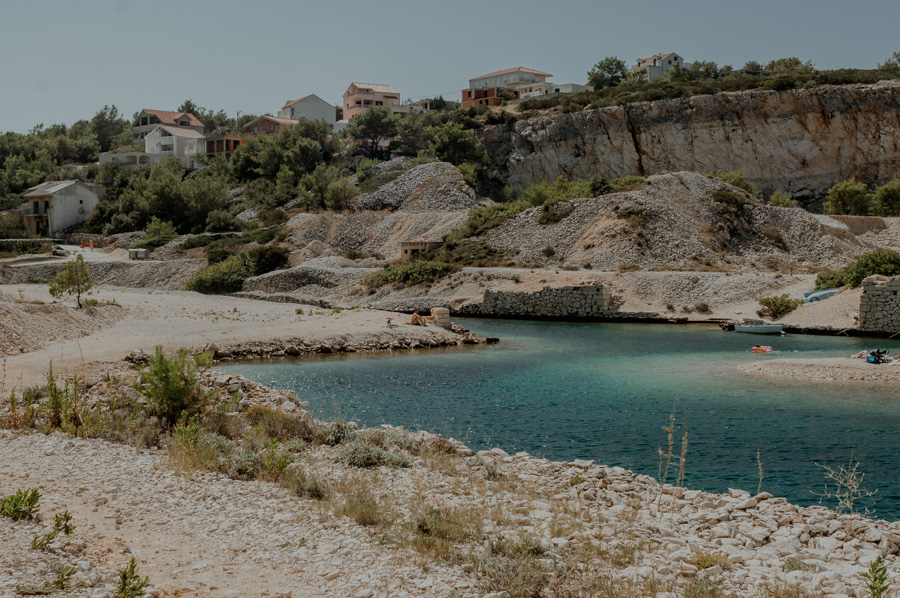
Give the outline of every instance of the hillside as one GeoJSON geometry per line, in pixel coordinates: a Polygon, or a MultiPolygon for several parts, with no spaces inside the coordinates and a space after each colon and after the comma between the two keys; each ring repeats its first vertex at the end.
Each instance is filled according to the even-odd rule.
{"type": "Polygon", "coordinates": [[[628,174],[650,175],[666,171],[691,171],[740,170],[765,190],[787,191],[799,198],[816,198],[835,182],[853,177],[866,181],[882,181],[895,176],[900,168],[900,138],[896,135],[900,121],[900,81],[887,81],[874,85],[861,85],[782,91],[759,91],[728,93],[633,104],[536,118],[484,129],[483,137],[492,161],[512,188],[521,189],[544,179],[552,180],[561,175],[571,179],[603,176],[609,179],[628,174]]]}
{"type": "Polygon", "coordinates": [[[606,271],[622,269],[773,271],[815,271],[821,268],[841,266],[853,255],[871,250],[876,245],[855,235],[847,225],[827,217],[813,215],[799,208],[779,208],[758,204],[734,205],[714,200],[713,193],[724,190],[743,201],[751,201],[740,190],[702,175],[682,172],[649,177],[646,184],[638,189],[591,198],[579,199],[554,206],[561,222],[546,225],[538,224],[541,208],[524,211],[483,235],[483,240],[492,247],[511,252],[518,263],[592,268],[606,271]]]}

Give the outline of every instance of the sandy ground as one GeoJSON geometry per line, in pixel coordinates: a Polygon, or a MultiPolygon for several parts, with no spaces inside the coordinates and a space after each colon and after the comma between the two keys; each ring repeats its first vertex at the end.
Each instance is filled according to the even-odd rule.
{"type": "Polygon", "coordinates": [[[889,388],[893,389],[900,380],[900,361],[895,361],[889,364],[874,365],[866,363],[863,359],[845,358],[799,359],[785,359],[742,365],[737,370],[743,375],[756,377],[789,378],[816,381],[857,382],[881,382],[890,384],[889,388]]]}
{"type": "MultiPolygon", "coordinates": [[[[370,310],[346,310],[334,315],[327,309],[221,296],[208,296],[186,291],[161,291],[100,286],[92,296],[102,301],[114,300],[127,311],[117,323],[79,338],[46,346],[40,350],[6,358],[0,388],[31,386],[43,381],[50,359],[57,374],[69,374],[85,368],[92,370],[100,363],[118,361],[136,348],[151,353],[156,345],[161,345],[169,352],[181,347],[198,348],[207,343],[237,343],[294,338],[301,338],[310,343],[339,340],[351,343],[366,340],[390,341],[400,336],[421,340],[439,339],[456,335],[434,326],[424,328],[403,325],[390,328],[386,327],[386,317],[393,316],[396,324],[409,318],[392,313],[370,310]],[[298,307],[303,309],[304,315],[294,313],[298,307]]],[[[19,289],[24,299],[53,302],[45,284],[0,285],[0,292],[20,297],[19,289]]]]}

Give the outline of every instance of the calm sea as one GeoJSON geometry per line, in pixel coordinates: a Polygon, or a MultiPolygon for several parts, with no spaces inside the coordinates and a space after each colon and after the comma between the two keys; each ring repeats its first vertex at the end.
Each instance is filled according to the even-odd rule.
{"type": "Polygon", "coordinates": [[[272,387],[296,391],[320,419],[342,418],[373,427],[384,423],[437,432],[463,440],[474,450],[498,446],[509,452],[523,451],[556,460],[593,459],[657,477],[659,448],[666,448],[668,438],[662,428],[675,415],[675,453],[679,452],[683,433],[688,432],[686,482],[689,487],[714,491],[735,487],[755,492],[758,484],[757,450],[764,470],[763,490],[804,505],[815,504],[826,483],[821,465],[839,466],[857,458],[868,489],[877,490],[874,507],[881,518],[900,520],[900,396],[896,385],[758,380],[736,376],[732,366],[771,358],[840,356],[879,346],[900,354],[900,342],[839,337],[802,336],[768,337],[724,332],[708,326],[553,323],[478,319],[457,321],[480,335],[500,336],[500,345],[320,357],[224,365],[216,369],[239,373],[272,387]],[[774,346],[779,352],[768,356],[745,351],[758,341],[774,346]]]}

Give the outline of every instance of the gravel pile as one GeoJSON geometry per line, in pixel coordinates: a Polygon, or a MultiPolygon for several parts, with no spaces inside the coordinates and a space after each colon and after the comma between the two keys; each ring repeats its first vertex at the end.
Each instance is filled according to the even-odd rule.
{"type": "Polygon", "coordinates": [[[401,210],[410,212],[449,211],[469,209],[477,205],[474,192],[465,182],[458,170],[452,164],[437,162],[422,165],[411,169],[396,179],[384,185],[371,193],[365,194],[357,198],[358,206],[364,210],[401,210]]]}
{"type": "MultiPolygon", "coordinates": [[[[422,238],[439,240],[460,226],[467,218],[467,211],[436,211],[408,212],[404,210],[390,213],[359,213],[341,214],[330,212],[315,214],[302,213],[295,216],[286,224],[291,233],[290,241],[297,245],[310,245],[316,242],[324,244],[335,254],[343,255],[351,251],[380,256],[384,259],[396,259],[400,257],[400,242],[422,238]]],[[[319,254],[323,253],[321,247],[315,251],[319,254]]]]}
{"type": "Polygon", "coordinates": [[[120,320],[126,313],[126,308],[115,306],[88,307],[81,309],[64,305],[46,305],[17,302],[17,298],[0,293],[0,356],[15,355],[36,350],[54,342],[75,339],[89,335],[120,320]]]}
{"type": "Polygon", "coordinates": [[[635,267],[642,269],[744,269],[784,271],[794,268],[813,269],[843,265],[851,256],[873,249],[872,244],[858,238],[845,227],[828,225],[801,209],[776,208],[762,205],[748,205],[742,210],[713,201],[712,193],[724,189],[740,195],[741,190],[693,172],[651,176],[641,189],[567,202],[571,210],[558,208],[563,220],[555,224],[539,225],[540,208],[522,212],[502,225],[485,233],[484,238],[491,246],[512,252],[519,263],[578,266],[589,263],[594,269],[612,270],[635,267]]]}
{"type": "MultiPolygon", "coordinates": [[[[125,287],[170,290],[182,290],[186,282],[197,272],[207,266],[207,259],[186,259],[184,260],[124,262],[92,262],[88,264],[90,275],[97,283],[125,287]]],[[[64,268],[63,262],[51,264],[40,264],[0,269],[0,284],[17,284],[33,281],[50,281],[64,268]]]]}
{"type": "Polygon", "coordinates": [[[241,290],[245,292],[280,293],[302,289],[306,292],[310,291],[309,287],[313,287],[324,292],[338,286],[344,286],[356,284],[362,277],[372,273],[373,269],[349,267],[344,264],[338,266],[333,260],[347,261],[352,265],[352,261],[339,258],[319,258],[299,266],[283,270],[279,270],[246,279],[241,290]]]}

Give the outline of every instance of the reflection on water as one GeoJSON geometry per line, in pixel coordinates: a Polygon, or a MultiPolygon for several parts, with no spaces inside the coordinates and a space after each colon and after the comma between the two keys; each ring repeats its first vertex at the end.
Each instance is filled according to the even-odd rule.
{"type": "MultiPolygon", "coordinates": [[[[322,420],[335,414],[371,426],[387,423],[425,429],[464,440],[475,450],[491,446],[564,460],[587,458],[657,476],[659,448],[667,442],[663,426],[674,409],[677,440],[688,430],[687,483],[692,487],[724,492],[729,486],[756,490],[758,449],[765,473],[763,489],[801,504],[814,503],[810,490],[821,490],[825,481],[818,463],[834,465],[848,461],[852,450],[871,489],[878,489],[876,509],[882,518],[900,518],[900,466],[894,457],[900,447],[900,396],[893,386],[762,380],[737,377],[732,366],[765,358],[842,356],[873,346],[873,340],[811,336],[765,337],[780,352],[763,356],[746,352],[760,337],[723,332],[714,327],[618,324],[584,324],[483,320],[461,322],[479,334],[501,337],[500,345],[385,353],[342,355],[224,366],[218,369],[240,373],[273,387],[294,390],[322,420]]],[[[900,342],[876,341],[898,354],[900,342]]]]}

